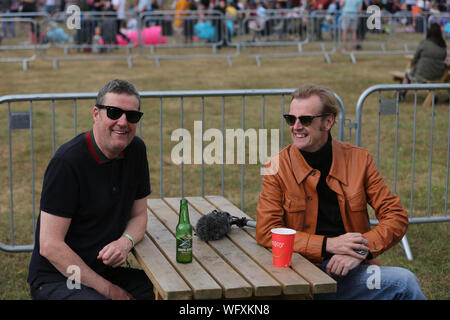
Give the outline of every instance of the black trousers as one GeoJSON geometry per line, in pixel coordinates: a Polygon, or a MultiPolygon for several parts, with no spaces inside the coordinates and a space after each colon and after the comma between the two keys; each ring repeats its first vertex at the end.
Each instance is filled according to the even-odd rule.
{"type": "MultiPolygon", "coordinates": [[[[94,289],[85,286],[81,284],[79,289],[75,288],[71,289],[67,284],[66,280],[57,282],[46,283],[30,287],[31,296],[33,300],[109,300],[94,289]]],[[[132,295],[137,300],[152,300],[155,298],[153,290],[153,286],[144,271],[132,268],[124,268],[120,267],[114,269],[103,275],[108,280],[120,287],[132,295]]]]}

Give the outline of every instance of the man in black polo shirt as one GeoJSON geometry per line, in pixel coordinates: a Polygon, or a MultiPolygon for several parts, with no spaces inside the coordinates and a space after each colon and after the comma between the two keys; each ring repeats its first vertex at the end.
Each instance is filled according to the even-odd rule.
{"type": "Polygon", "coordinates": [[[35,245],[30,264],[28,280],[32,299],[154,299],[152,284],[142,270],[120,267],[125,261],[132,247],[143,238],[147,223],[146,198],[151,192],[145,143],[135,135],[137,124],[143,114],[140,110],[140,96],[133,84],[122,80],[111,80],[99,91],[93,111],[94,124],[92,130],[79,135],[60,147],[51,160],[45,174],[40,205],[40,214],[37,224],[35,245]]]}

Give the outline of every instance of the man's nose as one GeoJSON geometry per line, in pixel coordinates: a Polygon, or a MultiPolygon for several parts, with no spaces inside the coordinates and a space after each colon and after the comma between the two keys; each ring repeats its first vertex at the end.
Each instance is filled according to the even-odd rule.
{"type": "Polygon", "coordinates": [[[124,113],[120,116],[121,117],[117,119],[117,123],[121,125],[127,125],[128,123],[128,119],[127,121],[126,114],[124,113]]]}
{"type": "Polygon", "coordinates": [[[300,129],[304,127],[301,122],[299,118],[297,118],[295,122],[293,127],[295,128],[293,129],[300,129]]]}

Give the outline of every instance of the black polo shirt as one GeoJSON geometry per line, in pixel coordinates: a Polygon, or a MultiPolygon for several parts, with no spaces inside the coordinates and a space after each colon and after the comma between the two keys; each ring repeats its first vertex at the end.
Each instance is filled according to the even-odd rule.
{"type": "MultiPolygon", "coordinates": [[[[96,144],[91,130],[74,138],[60,147],[51,160],[45,172],[40,204],[40,210],[55,215],[72,219],[64,241],[82,258],[82,260],[100,275],[110,269],[97,259],[98,253],[103,247],[121,236],[128,222],[134,201],[148,196],[151,192],[148,166],[145,143],[138,137],[134,137],[132,141],[122,153],[116,159],[110,160],[101,151],[96,144]]],[[[28,282],[38,284],[57,281],[66,279],[48,260],[39,254],[40,216],[38,217],[35,244],[29,268],[28,282]]]]}

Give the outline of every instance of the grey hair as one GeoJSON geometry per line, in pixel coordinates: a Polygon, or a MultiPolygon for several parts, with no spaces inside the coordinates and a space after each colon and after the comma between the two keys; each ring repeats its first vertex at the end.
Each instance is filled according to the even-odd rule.
{"type": "Polygon", "coordinates": [[[104,104],[104,99],[107,93],[126,94],[130,95],[134,95],[138,99],[139,105],[139,111],[141,108],[141,100],[140,95],[136,88],[132,83],[125,80],[115,79],[106,83],[99,91],[96,100],[96,104],[104,104]]]}

